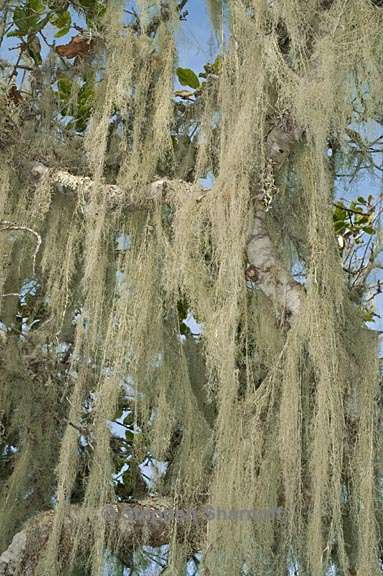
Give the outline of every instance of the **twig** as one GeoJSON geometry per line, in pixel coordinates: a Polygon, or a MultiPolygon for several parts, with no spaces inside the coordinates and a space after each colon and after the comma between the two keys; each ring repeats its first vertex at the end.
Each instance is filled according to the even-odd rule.
{"type": "Polygon", "coordinates": [[[332,203],[334,207],[337,207],[346,211],[346,212],[355,214],[360,215],[368,215],[362,211],[356,210],[349,207],[347,207],[337,202],[334,202],[332,203]]]}
{"type": "Polygon", "coordinates": [[[39,33],[42,38],[44,42],[49,48],[54,49],[54,44],[50,44],[41,29],[39,32],[39,33]]]}
{"type": "Polygon", "coordinates": [[[13,78],[17,76],[17,69],[19,66],[21,59],[23,50],[21,45],[20,47],[19,45],[20,50],[16,62],[13,67],[13,69],[8,79],[8,85],[10,85],[13,79],[13,78]]]}

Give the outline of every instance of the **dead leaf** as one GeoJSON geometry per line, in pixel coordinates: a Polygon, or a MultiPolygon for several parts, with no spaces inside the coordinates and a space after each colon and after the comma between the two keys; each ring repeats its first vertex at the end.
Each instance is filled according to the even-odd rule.
{"type": "Polygon", "coordinates": [[[70,59],[76,57],[84,57],[90,53],[94,46],[94,42],[88,38],[80,35],[76,35],[78,36],[73,37],[69,43],[64,45],[56,46],[56,52],[61,56],[70,59]]]}

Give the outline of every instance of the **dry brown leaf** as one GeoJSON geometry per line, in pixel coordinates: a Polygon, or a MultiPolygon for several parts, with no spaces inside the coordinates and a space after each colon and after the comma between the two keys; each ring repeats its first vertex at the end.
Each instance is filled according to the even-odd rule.
{"type": "Polygon", "coordinates": [[[64,45],[56,46],[56,52],[61,56],[70,59],[76,57],[82,57],[87,55],[93,49],[94,42],[88,38],[80,35],[76,35],[78,36],[73,37],[69,43],[64,45]]]}

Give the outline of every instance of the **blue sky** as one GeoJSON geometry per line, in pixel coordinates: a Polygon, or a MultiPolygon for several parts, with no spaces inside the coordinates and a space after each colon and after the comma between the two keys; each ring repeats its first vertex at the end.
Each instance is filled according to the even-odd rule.
{"type": "Polygon", "coordinates": [[[197,73],[202,71],[204,63],[214,61],[217,54],[217,42],[213,31],[211,25],[207,11],[207,4],[206,0],[189,0],[185,8],[189,13],[187,20],[181,24],[177,37],[177,43],[179,55],[179,65],[182,67],[190,67],[197,73]]]}

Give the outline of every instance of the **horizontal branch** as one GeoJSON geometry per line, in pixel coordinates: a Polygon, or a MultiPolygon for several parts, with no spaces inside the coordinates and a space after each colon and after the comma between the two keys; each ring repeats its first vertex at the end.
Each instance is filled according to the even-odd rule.
{"type": "MultiPolygon", "coordinates": [[[[79,543],[80,553],[87,554],[91,551],[85,549],[91,539],[81,539],[78,530],[85,522],[89,527],[100,521],[105,525],[107,542],[111,550],[123,561],[128,559],[131,551],[141,545],[157,547],[170,542],[174,523],[177,522],[177,532],[181,538],[188,529],[188,540],[192,545],[194,538],[201,537],[207,518],[207,513],[202,510],[200,512],[183,510],[175,512],[169,500],[154,498],[129,504],[125,503],[105,505],[101,510],[90,512],[85,511],[78,505],[68,505],[64,519],[59,552],[60,562],[64,565],[68,563],[74,546],[79,543]]],[[[8,548],[0,556],[0,576],[32,576],[46,546],[53,527],[54,511],[49,511],[40,514],[30,520],[22,530],[16,534],[8,548]]]]}
{"type": "MultiPolygon", "coordinates": [[[[195,189],[191,184],[181,180],[171,180],[163,178],[155,181],[147,186],[139,195],[136,190],[127,190],[123,189],[117,185],[101,183],[97,186],[102,193],[106,203],[109,208],[125,207],[131,209],[147,209],[155,203],[170,200],[171,196],[177,192],[181,191],[184,193],[192,194],[195,189]]],[[[84,176],[76,176],[64,170],[56,169],[52,169],[40,163],[33,164],[31,172],[33,177],[36,181],[45,179],[60,192],[75,196],[80,196],[82,200],[86,203],[90,201],[92,195],[96,190],[95,184],[91,178],[84,176]]]]}

